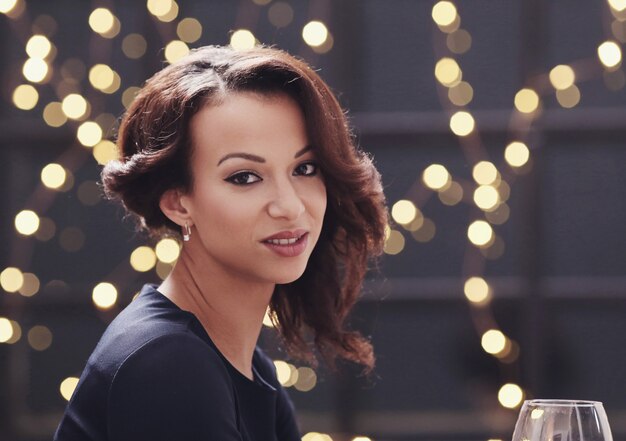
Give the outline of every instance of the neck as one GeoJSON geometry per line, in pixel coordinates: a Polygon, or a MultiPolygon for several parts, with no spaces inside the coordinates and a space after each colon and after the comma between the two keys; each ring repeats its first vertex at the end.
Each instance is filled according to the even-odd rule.
{"type": "Polygon", "coordinates": [[[261,329],[264,315],[274,290],[274,284],[245,280],[215,265],[208,265],[205,258],[198,259],[185,246],[174,268],[158,289],[180,308],[194,314],[198,319],[215,345],[228,361],[240,372],[252,380],[252,359],[261,329]]]}

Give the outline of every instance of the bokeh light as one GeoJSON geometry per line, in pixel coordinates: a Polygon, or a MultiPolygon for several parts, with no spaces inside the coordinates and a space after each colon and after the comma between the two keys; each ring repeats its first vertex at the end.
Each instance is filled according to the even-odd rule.
{"type": "Polygon", "coordinates": [[[88,103],[84,97],[76,93],[72,93],[64,97],[61,103],[61,106],[64,114],[69,118],[77,120],[80,119],[87,114],[88,107],[88,103]]]}
{"type": "Polygon", "coordinates": [[[570,66],[566,65],[557,65],[550,71],[549,76],[550,81],[554,88],[558,90],[562,90],[566,89],[570,87],[574,84],[575,80],[575,75],[574,71],[570,66]]]}
{"type": "Polygon", "coordinates": [[[194,18],[188,17],[183,19],[178,23],[177,28],[177,34],[180,39],[184,42],[189,43],[193,43],[200,39],[202,35],[202,26],[200,22],[194,18]]]}
{"type": "Polygon", "coordinates": [[[506,162],[513,167],[521,167],[527,163],[530,157],[530,151],[528,147],[522,142],[518,141],[514,141],[507,145],[505,150],[504,155],[506,162]]]}
{"type": "Polygon", "coordinates": [[[34,108],[37,104],[39,99],[39,95],[36,89],[31,85],[27,84],[23,84],[16,87],[13,93],[12,99],[14,104],[18,109],[25,110],[30,110],[34,108]]]}
{"type": "Polygon", "coordinates": [[[322,46],[326,41],[329,35],[329,32],[325,24],[320,21],[313,20],[315,21],[311,21],[304,26],[302,32],[302,37],[306,43],[310,46],[315,47],[322,46]]]}
{"type": "Polygon", "coordinates": [[[473,90],[472,86],[468,83],[464,81],[460,81],[459,83],[453,86],[448,89],[448,97],[450,101],[454,104],[458,106],[464,106],[468,104],[472,101],[473,97],[473,90]]]}
{"type": "Polygon", "coordinates": [[[429,188],[435,190],[439,190],[443,189],[448,186],[451,180],[451,176],[447,170],[443,165],[439,164],[432,164],[425,169],[422,175],[422,179],[425,185],[429,188]]]}
{"type": "Polygon", "coordinates": [[[22,295],[26,297],[30,297],[34,295],[39,291],[40,287],[40,282],[38,278],[35,274],[31,273],[23,273],[23,285],[19,288],[18,292],[22,295]]]}
{"type": "Polygon", "coordinates": [[[435,76],[438,81],[443,85],[447,87],[452,87],[459,84],[462,79],[462,72],[457,62],[453,59],[448,57],[444,57],[437,62],[435,66],[435,76]]]}
{"type": "Polygon", "coordinates": [[[610,68],[615,68],[621,64],[622,57],[621,48],[616,42],[612,41],[605,41],[599,46],[597,50],[598,56],[601,62],[605,67],[610,68]]]}
{"type": "Polygon", "coordinates": [[[79,126],[77,130],[77,139],[83,146],[88,147],[92,147],[99,143],[102,140],[103,132],[100,126],[96,122],[92,121],[86,121],[79,126]]]}
{"type": "Polygon", "coordinates": [[[256,44],[256,39],[254,35],[249,30],[245,29],[239,29],[232,33],[230,40],[230,44],[233,48],[237,50],[241,50],[252,49],[256,44]]]}
{"type": "Polygon", "coordinates": [[[458,29],[453,32],[449,33],[446,38],[446,45],[450,51],[456,54],[463,54],[470,50],[472,43],[472,38],[469,32],[463,29],[458,29]]]}
{"type": "Polygon", "coordinates": [[[63,186],[65,182],[67,177],[67,173],[65,169],[60,164],[54,163],[50,163],[43,168],[41,172],[41,180],[44,185],[49,188],[53,189],[57,189],[63,186]]]}
{"type": "Polygon", "coordinates": [[[173,40],[166,45],[165,50],[165,59],[170,63],[174,63],[182,58],[188,54],[190,50],[186,43],[182,41],[178,40],[173,40]]]}
{"type": "Polygon", "coordinates": [[[424,243],[431,241],[434,237],[436,233],[436,227],[434,223],[431,219],[427,218],[423,218],[420,227],[410,233],[417,242],[424,243]]]}
{"type": "Polygon", "coordinates": [[[467,234],[470,242],[479,247],[487,246],[494,238],[494,233],[492,228],[490,224],[483,220],[478,220],[473,222],[469,225],[467,234]]]}
{"type": "Polygon", "coordinates": [[[533,90],[529,88],[524,88],[519,91],[515,96],[514,101],[515,106],[518,111],[527,114],[535,112],[539,106],[539,97],[537,93],[533,90]]]}
{"type": "Polygon", "coordinates": [[[458,111],[451,116],[450,121],[450,127],[453,133],[458,136],[466,136],[472,133],[475,127],[475,123],[474,119],[470,113],[465,111],[458,111]]]}
{"type": "Polygon", "coordinates": [[[93,156],[100,165],[106,165],[109,161],[113,160],[118,159],[119,153],[116,144],[109,140],[102,140],[95,145],[92,152],[93,156]]]}
{"type": "Polygon", "coordinates": [[[99,34],[105,34],[112,30],[115,24],[115,18],[109,9],[101,7],[95,9],[90,15],[88,21],[89,25],[93,31],[99,34]]]}
{"type": "Polygon", "coordinates": [[[22,71],[25,78],[30,81],[34,83],[39,83],[43,81],[47,76],[49,71],[49,67],[47,63],[43,59],[37,58],[29,58],[24,63],[22,71]]]}
{"type": "Polygon", "coordinates": [[[607,0],[610,7],[616,11],[621,12],[626,10],[626,0],[607,0]]]}
{"type": "Polygon", "coordinates": [[[0,13],[2,13],[6,14],[11,12],[15,7],[18,1],[19,0],[0,0],[0,13]]]}
{"type": "Polygon", "coordinates": [[[458,182],[451,181],[449,185],[443,190],[439,191],[438,196],[442,203],[449,206],[453,206],[457,204],[462,201],[464,192],[463,193],[463,188],[458,182]]]}
{"type": "Polygon", "coordinates": [[[14,293],[21,289],[24,283],[24,276],[21,270],[15,267],[6,267],[0,274],[0,285],[4,291],[11,293],[14,293]]]}
{"type": "Polygon", "coordinates": [[[140,34],[135,33],[131,33],[125,37],[122,42],[122,50],[126,57],[133,59],[137,59],[142,57],[146,53],[147,47],[147,43],[144,37],[140,34]]]}
{"type": "Polygon", "coordinates": [[[576,106],[580,102],[581,96],[579,88],[575,85],[571,85],[571,86],[565,89],[561,89],[556,91],[556,98],[560,105],[564,108],[572,108],[576,106]]]}
{"type": "Polygon", "coordinates": [[[171,238],[163,238],[156,244],[155,248],[156,256],[161,262],[168,263],[174,263],[178,259],[180,252],[180,247],[179,243],[175,240],[171,238]]]}
{"type": "Polygon", "coordinates": [[[47,104],[43,111],[43,118],[46,123],[47,124],[52,127],[59,127],[67,122],[67,117],[63,111],[61,103],[55,101],[47,104]]]}
{"type": "Polygon", "coordinates": [[[482,277],[474,276],[467,279],[464,285],[464,293],[467,299],[471,302],[475,304],[481,305],[485,304],[491,300],[492,293],[489,285],[482,277]]]}
{"type": "Polygon", "coordinates": [[[130,263],[133,269],[139,272],[146,272],[152,269],[156,264],[157,258],[155,253],[153,249],[147,246],[140,246],[134,250],[131,254],[130,259],[130,263]]]}
{"type": "Polygon", "coordinates": [[[486,161],[480,161],[473,167],[472,172],[472,177],[478,184],[483,185],[489,185],[494,183],[498,178],[498,170],[492,162],[486,161]]]}
{"type": "Polygon", "coordinates": [[[440,1],[434,5],[431,12],[431,15],[435,23],[439,26],[448,26],[452,24],[455,20],[457,16],[457,10],[455,6],[452,2],[448,1],[440,1]]]}
{"type": "Polygon", "coordinates": [[[79,378],[75,377],[68,377],[63,380],[60,385],[59,389],[60,393],[65,400],[68,401],[70,400],[79,382],[79,378]]]}
{"type": "Polygon", "coordinates": [[[30,210],[22,210],[16,215],[14,223],[17,231],[22,235],[29,236],[35,233],[39,227],[39,217],[34,211],[30,210]]]}
{"type": "Polygon", "coordinates": [[[272,4],[268,11],[268,19],[272,25],[278,28],[283,28],[289,25],[293,21],[294,13],[293,8],[288,3],[283,1],[279,1],[272,4]]]}
{"type": "Polygon", "coordinates": [[[391,255],[396,255],[400,253],[404,249],[405,243],[404,236],[400,232],[395,230],[391,230],[388,237],[385,242],[384,247],[384,253],[391,255]]]}
{"type": "Polygon", "coordinates": [[[506,408],[510,409],[514,409],[518,407],[522,402],[524,398],[524,394],[522,389],[517,385],[513,383],[507,383],[501,387],[498,393],[498,399],[501,405],[506,408]]]}
{"type": "Polygon", "coordinates": [[[92,299],[96,307],[100,309],[109,309],[116,303],[118,295],[117,290],[113,284],[106,282],[101,282],[95,286],[92,292],[92,299]]]}
{"type": "Polygon", "coordinates": [[[6,343],[12,338],[14,333],[12,323],[5,317],[0,317],[0,343],[6,343]]]}
{"type": "Polygon", "coordinates": [[[30,329],[27,335],[27,339],[30,345],[34,350],[38,351],[42,351],[48,349],[52,343],[53,337],[50,329],[45,326],[37,325],[30,329]]]}
{"type": "Polygon", "coordinates": [[[500,196],[497,189],[490,185],[481,185],[475,189],[473,198],[476,205],[481,209],[486,211],[490,211],[497,207],[500,201],[500,196]]]}
{"type": "Polygon", "coordinates": [[[306,392],[311,390],[315,387],[317,380],[317,376],[314,370],[308,367],[299,367],[298,370],[298,379],[294,386],[295,389],[302,392],[306,392]]]}
{"type": "Polygon", "coordinates": [[[51,52],[52,46],[49,40],[46,36],[42,35],[33,35],[28,41],[26,45],[26,53],[32,58],[36,58],[43,59],[47,57],[51,52]]]}
{"type": "Polygon", "coordinates": [[[412,201],[406,200],[398,200],[392,207],[391,213],[393,220],[399,224],[408,224],[412,222],[415,218],[418,212],[415,206],[412,201]]]}
{"type": "Polygon", "coordinates": [[[506,346],[507,340],[506,336],[500,331],[495,329],[490,329],[483,334],[481,338],[481,345],[486,352],[490,354],[495,355],[500,353],[504,350],[506,346]]]}

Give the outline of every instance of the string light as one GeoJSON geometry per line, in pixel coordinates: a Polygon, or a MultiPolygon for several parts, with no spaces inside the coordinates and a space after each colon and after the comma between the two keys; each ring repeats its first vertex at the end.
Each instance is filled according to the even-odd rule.
{"type": "Polygon", "coordinates": [[[39,83],[43,82],[47,75],[49,70],[49,66],[43,59],[37,58],[28,58],[24,64],[22,71],[25,78],[29,81],[35,83],[39,83]]]}
{"type": "Polygon", "coordinates": [[[471,302],[478,305],[483,305],[487,303],[491,300],[492,294],[491,288],[485,280],[482,277],[474,276],[467,279],[464,285],[464,293],[467,299],[471,302]]]}
{"type": "Polygon", "coordinates": [[[429,188],[433,190],[439,190],[443,189],[447,187],[451,181],[451,177],[448,171],[443,165],[439,164],[432,164],[425,169],[422,175],[422,179],[425,185],[429,188]]]}
{"type": "Polygon", "coordinates": [[[17,3],[17,0],[0,0],[0,13],[8,14],[9,13],[14,9],[17,3]]]}
{"type": "Polygon", "coordinates": [[[4,317],[0,317],[0,343],[7,343],[13,336],[13,327],[11,323],[8,319],[4,317]]]}
{"type": "Polygon", "coordinates": [[[448,89],[448,97],[450,101],[454,104],[458,106],[465,106],[471,102],[473,98],[473,90],[472,86],[468,83],[464,81],[460,81],[459,83],[453,86],[448,89]]]}
{"type": "Polygon", "coordinates": [[[93,10],[88,19],[89,25],[93,31],[99,34],[105,34],[109,32],[114,28],[115,22],[115,18],[109,9],[100,7],[93,10]]]}
{"type": "Polygon", "coordinates": [[[556,96],[557,100],[562,107],[567,108],[571,108],[576,106],[580,102],[581,96],[579,88],[575,85],[572,85],[566,89],[561,89],[556,91],[556,96]]]}
{"type": "Polygon", "coordinates": [[[22,210],[16,215],[14,224],[17,231],[22,235],[29,236],[35,233],[39,227],[39,217],[34,211],[30,210],[22,210]]]}
{"type": "Polygon", "coordinates": [[[497,207],[500,201],[500,196],[497,190],[493,186],[489,185],[481,185],[475,190],[473,199],[476,205],[480,208],[485,211],[491,211],[497,207]]]}
{"type": "Polygon", "coordinates": [[[180,253],[180,247],[179,243],[175,240],[170,238],[163,238],[157,243],[155,248],[156,256],[160,261],[166,263],[171,264],[175,262],[178,258],[180,253]]]}
{"type": "Polygon", "coordinates": [[[306,367],[299,367],[298,370],[298,379],[294,386],[298,391],[305,392],[312,390],[315,386],[317,381],[317,375],[313,369],[306,367]]]}
{"type": "Polygon", "coordinates": [[[233,48],[237,50],[241,50],[252,49],[256,44],[256,39],[254,35],[249,30],[245,29],[239,29],[232,33],[230,40],[230,44],[233,48]]]}
{"type": "Polygon", "coordinates": [[[616,11],[619,12],[626,10],[626,0],[607,0],[611,8],[616,11]]]}
{"type": "Polygon", "coordinates": [[[494,164],[488,161],[480,161],[473,167],[472,172],[472,176],[475,181],[480,185],[489,185],[494,183],[498,178],[498,173],[497,169],[494,164]]]}
{"type": "Polygon", "coordinates": [[[43,111],[43,118],[46,123],[47,124],[52,127],[59,127],[66,123],[67,117],[64,113],[62,109],[62,104],[59,102],[49,102],[45,107],[43,111]]]}
{"type": "Polygon", "coordinates": [[[13,267],[6,267],[0,274],[0,285],[5,292],[14,293],[21,289],[24,283],[24,276],[21,270],[17,268],[13,267]]]}
{"type": "Polygon", "coordinates": [[[388,237],[385,242],[383,250],[386,254],[392,255],[396,255],[400,253],[404,249],[405,243],[404,236],[400,232],[395,230],[391,230],[388,237]]]}
{"type": "Polygon", "coordinates": [[[64,184],[66,180],[67,174],[65,170],[60,164],[54,163],[50,163],[43,168],[41,172],[41,180],[43,184],[47,187],[52,189],[56,189],[60,188],[64,184]]]}
{"type": "Polygon", "coordinates": [[[31,273],[23,273],[23,285],[19,288],[18,292],[22,295],[26,297],[30,297],[36,294],[39,290],[40,286],[40,282],[38,278],[35,274],[31,273]]]}
{"type": "Polygon", "coordinates": [[[470,50],[472,43],[472,38],[469,32],[463,29],[458,29],[453,32],[449,33],[446,38],[446,45],[450,51],[456,54],[463,54],[470,50]]]}
{"type": "Polygon", "coordinates": [[[73,93],[66,96],[63,99],[61,103],[61,108],[64,114],[69,118],[76,120],[80,119],[87,115],[88,107],[88,102],[79,94],[73,93]]]}
{"type": "Polygon", "coordinates": [[[455,6],[452,2],[448,1],[440,1],[434,5],[432,9],[431,15],[435,23],[439,26],[449,26],[454,22],[457,17],[457,10],[455,6]]]}
{"type": "Polygon", "coordinates": [[[453,59],[448,57],[444,57],[437,62],[435,68],[435,76],[439,82],[443,85],[447,87],[453,87],[460,83],[462,79],[462,73],[460,68],[457,62],[453,59]]]}
{"type": "Polygon", "coordinates": [[[197,19],[188,17],[180,21],[177,26],[177,34],[181,41],[188,43],[192,43],[195,42],[201,38],[202,32],[202,25],[197,19]]]}
{"type": "MultiPolygon", "coordinates": [[[[144,37],[140,34],[135,33],[131,33],[125,37],[122,41],[122,51],[128,58],[135,59],[141,58],[145,54],[147,47],[147,43],[144,37]]],[[[185,40],[181,37],[182,41],[187,41],[185,40]]]]}
{"type": "Polygon", "coordinates": [[[469,225],[467,234],[469,239],[471,243],[478,247],[483,247],[487,246],[491,243],[494,238],[494,233],[492,228],[486,221],[478,220],[473,222],[469,225]]]}
{"type": "Polygon", "coordinates": [[[141,272],[146,272],[152,269],[156,264],[157,258],[155,253],[153,249],[147,246],[140,246],[134,250],[131,254],[130,259],[130,263],[134,270],[141,272]]]}
{"type": "Polygon", "coordinates": [[[46,36],[42,35],[33,35],[28,41],[25,49],[27,54],[32,58],[44,59],[50,54],[52,47],[51,43],[46,36]]]}
{"type": "Polygon", "coordinates": [[[268,19],[272,25],[278,28],[283,28],[289,25],[293,21],[294,13],[293,9],[288,3],[284,2],[276,2],[269,8],[268,13],[268,19]]]}
{"type": "Polygon", "coordinates": [[[566,65],[557,65],[550,71],[549,76],[550,81],[554,88],[558,90],[563,90],[567,89],[573,85],[575,80],[575,74],[573,70],[570,66],[566,65]]]}
{"type": "Polygon", "coordinates": [[[412,222],[416,217],[418,213],[416,207],[411,201],[407,200],[400,200],[395,203],[392,207],[391,213],[392,217],[397,223],[402,224],[408,224],[412,222]]]}
{"type": "Polygon", "coordinates": [[[92,147],[99,143],[102,139],[103,133],[101,128],[96,122],[92,121],[86,121],[79,126],[77,130],[77,139],[83,146],[88,147],[92,147]]]}
{"type": "Polygon", "coordinates": [[[481,344],[484,350],[488,353],[493,355],[501,353],[505,349],[507,340],[505,335],[501,331],[494,329],[490,329],[483,334],[481,340],[481,344]]]}
{"type": "Polygon", "coordinates": [[[443,190],[439,191],[438,196],[442,203],[449,206],[453,206],[457,204],[462,201],[463,197],[463,189],[461,185],[457,182],[451,181],[449,185],[443,190]]]}

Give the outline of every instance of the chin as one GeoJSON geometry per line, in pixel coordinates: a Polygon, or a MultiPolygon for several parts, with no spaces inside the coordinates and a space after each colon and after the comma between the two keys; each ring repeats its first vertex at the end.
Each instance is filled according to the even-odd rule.
{"type": "Polygon", "coordinates": [[[274,278],[274,283],[279,284],[288,284],[293,282],[300,278],[304,273],[306,266],[298,270],[286,271],[280,274],[276,274],[274,278]]]}

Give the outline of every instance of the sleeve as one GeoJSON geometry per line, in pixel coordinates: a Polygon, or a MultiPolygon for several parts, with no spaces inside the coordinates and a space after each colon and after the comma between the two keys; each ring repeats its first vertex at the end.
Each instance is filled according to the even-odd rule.
{"type": "Polygon", "coordinates": [[[235,400],[228,374],[216,353],[208,346],[191,334],[180,333],[162,336],[152,340],[130,355],[121,365],[113,378],[108,397],[108,439],[112,441],[170,441],[174,440],[199,441],[217,440],[224,441],[242,441],[237,425],[235,400]]]}

